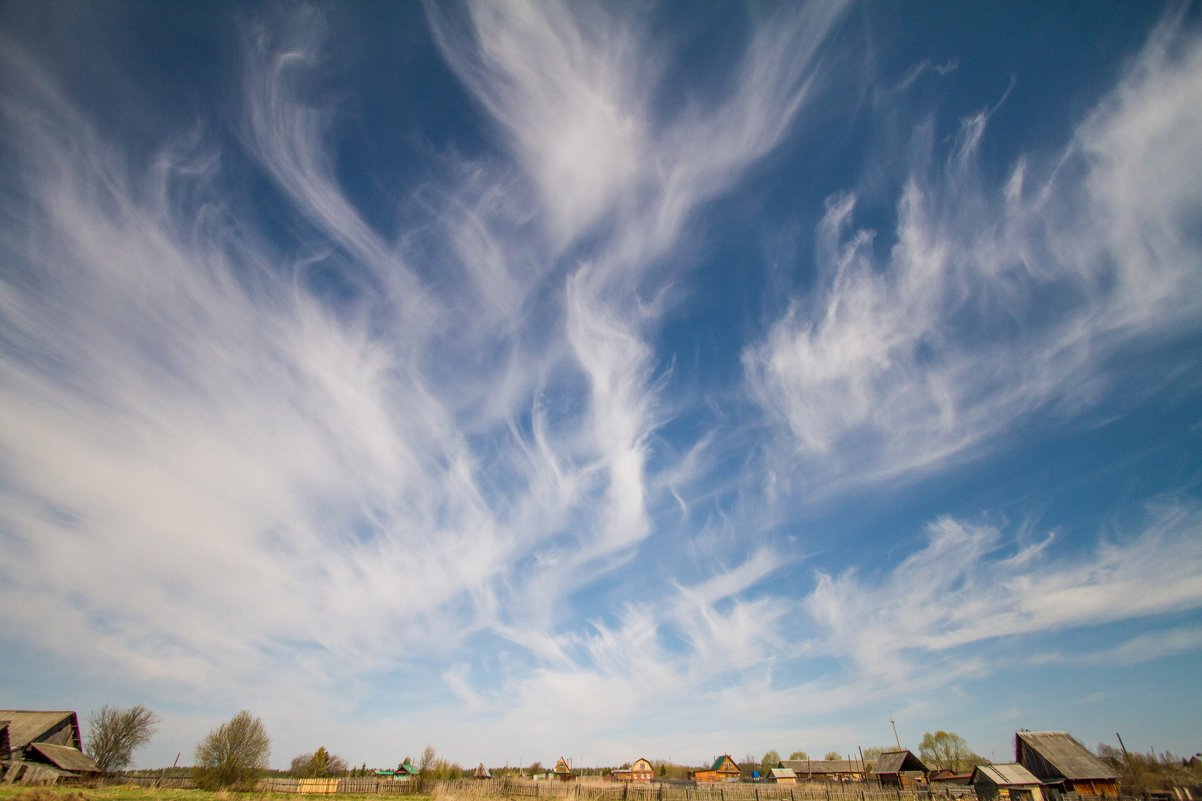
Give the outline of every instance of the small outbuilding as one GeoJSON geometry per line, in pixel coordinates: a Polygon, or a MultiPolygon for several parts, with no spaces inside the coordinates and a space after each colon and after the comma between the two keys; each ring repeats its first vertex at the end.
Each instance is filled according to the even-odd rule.
{"type": "Polygon", "coordinates": [[[908,750],[884,751],[874,763],[869,772],[881,787],[896,787],[906,790],[914,790],[927,787],[930,770],[918,757],[908,750]]]}
{"type": "Polygon", "coordinates": [[[797,784],[797,776],[793,769],[785,767],[777,767],[771,769],[769,778],[772,783],[793,785],[797,784]]]}
{"type": "Polygon", "coordinates": [[[1024,767],[1016,763],[1001,764],[977,765],[972,772],[970,781],[980,801],[1045,801],[1040,780],[1024,767]]]}
{"type": "Polygon", "coordinates": [[[474,771],[473,770],[472,778],[476,780],[491,780],[492,776],[491,773],[485,764],[482,761],[474,771]]]}

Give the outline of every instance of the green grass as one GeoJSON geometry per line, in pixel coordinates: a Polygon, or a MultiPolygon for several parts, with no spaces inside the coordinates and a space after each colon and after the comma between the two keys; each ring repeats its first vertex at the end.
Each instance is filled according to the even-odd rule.
{"type": "Polygon", "coordinates": [[[368,794],[362,795],[342,794],[326,796],[318,795],[298,795],[282,793],[213,791],[194,789],[161,789],[129,785],[92,788],[86,787],[43,787],[33,788],[0,784],[0,801],[7,801],[24,797],[22,801],[289,801],[330,799],[340,801],[430,801],[429,795],[386,795],[368,794]]]}

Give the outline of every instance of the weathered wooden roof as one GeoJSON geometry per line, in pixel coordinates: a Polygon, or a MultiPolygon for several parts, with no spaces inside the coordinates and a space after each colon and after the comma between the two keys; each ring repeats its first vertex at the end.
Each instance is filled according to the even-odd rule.
{"type": "Polygon", "coordinates": [[[874,763],[870,773],[880,775],[896,774],[906,771],[918,771],[929,772],[929,768],[917,757],[911,752],[907,750],[883,752],[874,763]]]}
{"type": "Polygon", "coordinates": [[[1117,773],[1066,732],[1017,732],[1017,737],[1050,765],[1058,771],[1063,778],[1075,781],[1098,779],[1114,780],[1118,778],[1117,773]]]}
{"type": "Polygon", "coordinates": [[[92,758],[73,747],[35,742],[29,746],[31,750],[40,754],[51,763],[61,769],[77,773],[100,773],[101,769],[92,758]]]}
{"type": "Polygon", "coordinates": [[[475,770],[473,774],[473,778],[482,779],[487,779],[492,778],[489,770],[485,764],[482,761],[475,770]]]}
{"type": "Polygon", "coordinates": [[[771,775],[774,779],[789,778],[796,778],[796,774],[793,769],[786,767],[771,768],[771,775]]]}
{"type": "Polygon", "coordinates": [[[1026,768],[1017,763],[1008,763],[1004,764],[978,765],[973,771],[971,783],[975,784],[978,774],[984,775],[994,784],[1000,787],[1015,786],[1040,785],[1040,780],[1026,768]]]}
{"type": "Polygon", "coordinates": [[[15,750],[24,748],[69,717],[78,732],[78,722],[74,711],[44,711],[0,710],[0,721],[8,721],[10,747],[15,750]]]}
{"type": "Polygon", "coordinates": [[[808,775],[856,774],[864,772],[861,763],[855,760],[841,759],[834,760],[782,760],[782,766],[793,769],[798,775],[808,775]]]}

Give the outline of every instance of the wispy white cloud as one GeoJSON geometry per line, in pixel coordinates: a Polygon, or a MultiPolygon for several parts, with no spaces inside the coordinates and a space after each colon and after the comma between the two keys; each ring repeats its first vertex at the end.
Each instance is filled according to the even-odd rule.
{"type": "Polygon", "coordinates": [[[912,677],[915,667],[942,653],[954,658],[958,647],[990,640],[1202,608],[1202,588],[1195,578],[1202,569],[1202,511],[1194,504],[1167,503],[1150,509],[1138,533],[1120,542],[1103,542],[1093,552],[1056,555],[1048,545],[1054,536],[1011,552],[997,528],[944,517],[929,526],[927,545],[904,559],[882,576],[860,576],[854,571],[818,577],[818,584],[804,605],[822,629],[828,647],[867,673],[898,681],[912,677]]]}
{"type": "Polygon", "coordinates": [[[1108,372],[1114,358],[1198,332],[1200,276],[1192,267],[1202,256],[1196,229],[1199,131],[1202,47],[1195,38],[1182,38],[1172,19],[1159,30],[1121,83],[1078,128],[1072,141],[1040,172],[1033,157],[1021,157],[1002,186],[990,188],[977,163],[993,110],[968,116],[942,164],[915,167],[897,206],[898,225],[886,259],[878,258],[877,232],[854,229],[855,195],[832,197],[819,231],[819,285],[771,327],[763,343],[743,354],[749,385],[764,410],[789,430],[805,483],[811,490],[896,477],[970,457],[1039,410],[1066,412],[1092,407],[1116,381],[1108,372]]]}

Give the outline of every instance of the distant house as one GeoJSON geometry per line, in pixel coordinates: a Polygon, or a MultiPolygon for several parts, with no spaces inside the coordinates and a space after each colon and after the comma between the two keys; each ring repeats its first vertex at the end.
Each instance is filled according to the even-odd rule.
{"type": "Polygon", "coordinates": [[[1061,793],[1117,798],[1119,793],[1118,774],[1066,732],[1039,732],[1019,731],[1015,738],[1015,761],[1040,780],[1054,798],[1061,793]]]}
{"type": "Polygon", "coordinates": [[[474,771],[473,770],[472,778],[478,780],[488,780],[492,779],[490,771],[482,761],[474,771]]]}
{"type": "Polygon", "coordinates": [[[799,781],[849,782],[854,781],[862,781],[864,769],[860,761],[844,759],[826,760],[807,760],[782,760],[779,766],[792,769],[799,781]]]}
{"type": "Polygon", "coordinates": [[[793,769],[786,767],[776,767],[771,769],[769,779],[772,782],[778,784],[797,784],[797,776],[793,769]]]}
{"type": "Polygon", "coordinates": [[[631,782],[640,782],[644,783],[652,781],[655,775],[655,771],[650,761],[645,758],[639,757],[630,766],[617,769],[610,773],[609,778],[614,781],[631,782]]]}
{"type": "Polygon", "coordinates": [[[82,752],[82,741],[77,714],[72,711],[46,711],[0,710],[0,762],[6,782],[27,781],[37,774],[42,782],[53,783],[61,778],[86,778],[100,775],[101,771],[93,759],[82,752]]]}
{"type": "Polygon", "coordinates": [[[918,789],[926,786],[930,770],[918,757],[908,750],[885,751],[877,758],[869,772],[881,787],[897,787],[908,790],[918,789]]]}
{"type": "Polygon", "coordinates": [[[420,772],[410,761],[406,760],[400,765],[396,771],[376,771],[377,775],[389,775],[393,781],[406,782],[413,781],[419,776],[420,772]]]}
{"type": "Polygon", "coordinates": [[[567,761],[561,756],[556,763],[553,772],[556,779],[562,781],[573,781],[576,777],[567,761]]]}
{"type": "Polygon", "coordinates": [[[1045,801],[1040,780],[1023,766],[1016,763],[1002,764],[977,765],[972,772],[970,781],[980,801],[1045,801]]]}
{"type": "Polygon", "coordinates": [[[705,783],[739,781],[741,774],[741,770],[728,753],[716,758],[712,766],[708,769],[693,771],[690,775],[694,782],[705,783]]]}

